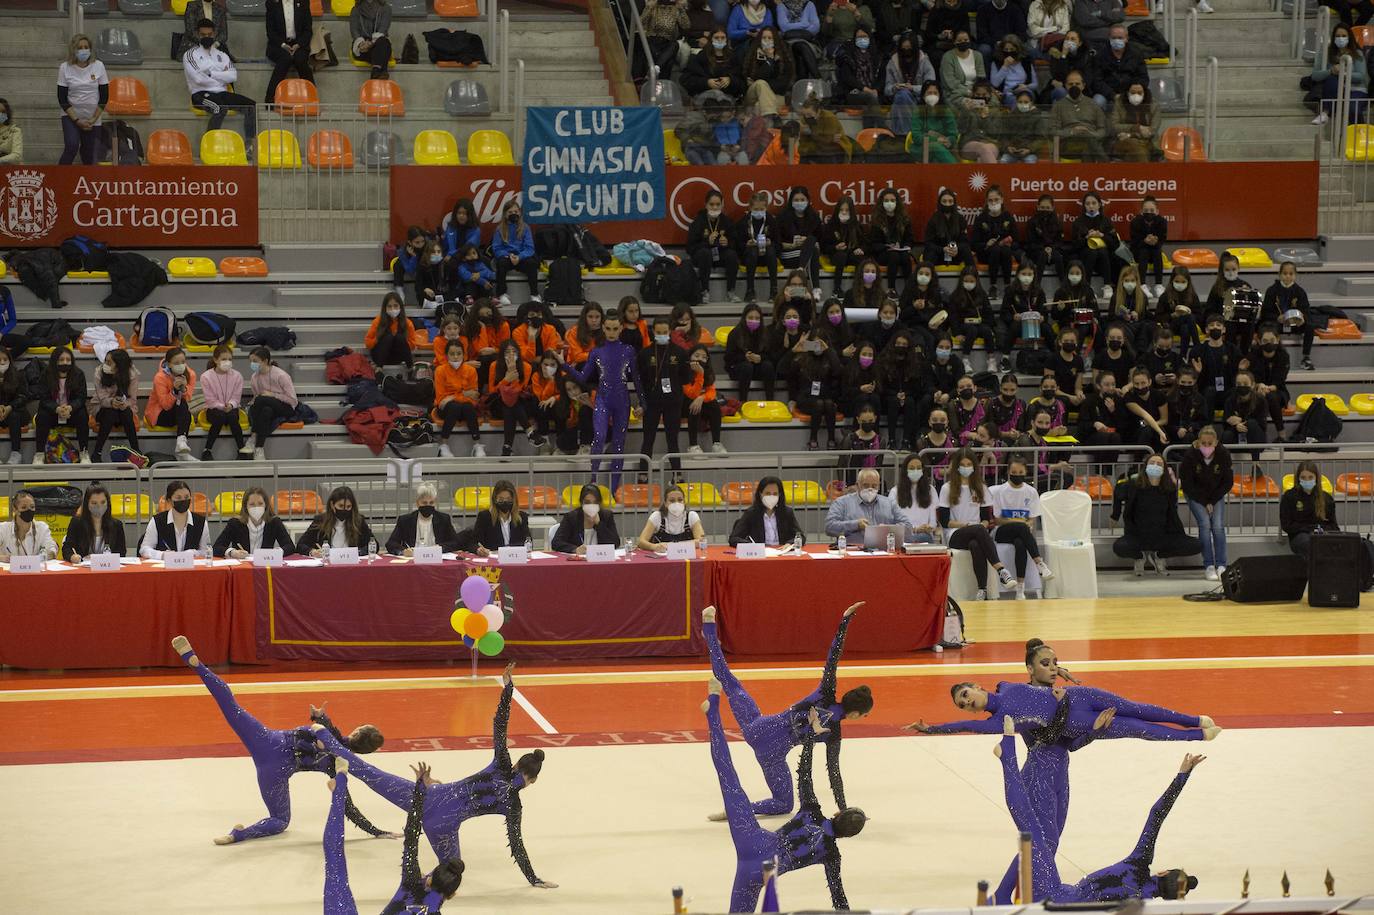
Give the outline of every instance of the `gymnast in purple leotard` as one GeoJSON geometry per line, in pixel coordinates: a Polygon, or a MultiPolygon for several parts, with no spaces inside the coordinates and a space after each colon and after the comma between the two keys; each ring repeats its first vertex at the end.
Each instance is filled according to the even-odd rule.
{"type": "MultiPolygon", "coordinates": [[[[716,630],[714,607],[703,610],[703,629],[715,678],[720,682],[746,742],[755,753],[772,797],[753,803],[753,813],[762,816],[788,814],[794,804],[792,774],[786,758],[792,747],[816,738],[808,723],[808,713],[813,708],[819,711],[821,725],[829,730],[821,737],[826,743],[827,767],[831,788],[837,804],[842,808],[846,806],[843,782],[839,766],[842,721],[864,717],[873,709],[870,687],[862,686],[849,690],[838,702],[835,695],[837,668],[852,615],[863,604],[859,602],[846,610],[833,641],[818,688],[783,712],[766,716],[762,715],[756,703],[730,669],[722,651],[716,630]]],[[[718,814],[711,819],[723,819],[718,814]]]]}
{"type": "MultiPolygon", "coordinates": [[[[512,662],[503,675],[504,686],[493,725],[494,758],[492,763],[476,774],[457,782],[443,783],[424,775],[425,805],[420,825],[440,861],[460,858],[459,828],[464,821],[481,815],[502,815],[506,822],[508,843],[515,863],[532,886],[552,889],[557,885],[541,879],[535,873],[524,846],[521,830],[522,812],[520,792],[534,784],[541,770],[544,753],[540,749],[524,755],[513,765],[507,748],[506,737],[513,691],[512,662]]],[[[325,731],[318,735],[328,752],[348,761],[351,774],[398,807],[409,810],[413,788],[412,781],[381,770],[361,760],[325,731]]]]}
{"type": "MultiPolygon", "coordinates": [[[[636,351],[627,344],[620,341],[621,320],[618,311],[610,310],[602,318],[602,329],[606,342],[592,349],[585,364],[580,369],[563,363],[561,353],[555,351],[562,369],[586,388],[595,381],[596,391],[593,419],[594,427],[592,453],[599,456],[606,452],[609,439],[610,454],[623,455],[626,431],[629,423],[630,401],[627,380],[633,380],[635,390],[642,403],[643,392],[637,368],[636,351]]],[[[623,465],[623,458],[612,462],[611,491],[618,491],[623,465]]],[[[599,470],[600,461],[593,459],[591,466],[593,482],[599,470]]]]}
{"type": "MultiPolygon", "coordinates": [[[[759,825],[749,800],[741,786],[729,751],[720,716],[719,701],[722,684],[713,679],[710,684],[710,694],[702,707],[707,716],[711,755],[718,777],[725,805],[726,815],[737,856],[737,866],[732,886],[729,912],[754,912],[763,883],[763,863],[776,858],[778,875],[816,864],[823,865],[834,909],[847,910],[848,906],[841,879],[841,861],[836,839],[857,835],[868,820],[861,809],[844,807],[832,818],[825,818],[813,788],[812,779],[813,740],[803,741],[797,776],[801,803],[798,813],[776,831],[769,831],[759,825]]],[[[819,727],[819,710],[813,708],[808,715],[810,728],[819,727]]]]}
{"type": "MultiPolygon", "coordinates": [[[[417,768],[418,774],[413,790],[403,838],[400,886],[380,915],[431,915],[440,911],[444,901],[453,897],[461,884],[464,867],[462,860],[444,860],[427,876],[420,871],[418,860],[418,843],[425,798],[424,782],[428,775],[428,766],[422,763],[417,768]]],[[[332,798],[323,836],[325,862],[324,915],[357,915],[358,911],[349,885],[343,832],[344,808],[347,803],[347,760],[337,760],[337,773],[329,784],[332,798]]]]}
{"type": "MultiPolygon", "coordinates": [[[[182,635],[172,641],[173,649],[199,676],[219,707],[226,721],[248,751],[256,767],[260,793],[269,815],[248,828],[238,824],[228,835],[215,838],[216,844],[224,845],[279,834],[289,826],[291,814],[289,779],[298,772],[316,772],[333,775],[335,770],[333,757],[318,750],[314,736],[308,727],[280,730],[268,729],[238,704],[227,684],[197,658],[188,640],[182,635]]],[[[345,739],[322,711],[311,707],[311,720],[325,727],[339,741],[356,753],[370,753],[383,745],[383,734],[373,725],[361,725],[345,739]]],[[[346,797],[344,811],[350,823],[374,836],[391,835],[370,823],[346,797]]]]}
{"type": "Polygon", "coordinates": [[[1036,813],[1016,764],[1015,724],[1009,716],[1004,720],[1004,736],[995,750],[1001,761],[1007,806],[1017,827],[1032,837],[1032,900],[1059,903],[1095,902],[1154,897],[1180,899],[1197,886],[1197,880],[1179,868],[1151,873],[1155,844],[1162,825],[1192,771],[1205,757],[1198,755],[1186,755],[1178,773],[1151,810],[1139,840],[1129,855],[1117,863],[1091,873],[1076,884],[1062,883],[1045,826],[1036,813]]]}

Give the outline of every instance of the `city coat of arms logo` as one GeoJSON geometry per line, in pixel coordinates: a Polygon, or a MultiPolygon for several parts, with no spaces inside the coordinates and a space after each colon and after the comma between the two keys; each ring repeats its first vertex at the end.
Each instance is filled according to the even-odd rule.
{"type": "Polygon", "coordinates": [[[42,237],[51,231],[58,221],[58,210],[55,194],[52,189],[44,187],[44,174],[36,171],[18,170],[7,174],[7,185],[0,189],[0,233],[19,239],[33,239],[42,237]]]}

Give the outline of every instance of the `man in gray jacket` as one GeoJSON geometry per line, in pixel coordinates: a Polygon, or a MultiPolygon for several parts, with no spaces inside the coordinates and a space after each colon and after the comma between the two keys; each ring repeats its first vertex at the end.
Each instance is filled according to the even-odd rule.
{"type": "Polygon", "coordinates": [[[1106,158],[1102,142],[1106,128],[1106,117],[1101,108],[1086,94],[1083,74],[1078,71],[1069,71],[1065,84],[1068,94],[1054,103],[1050,116],[1050,133],[1059,138],[1059,155],[1090,161],[1102,161],[1106,158]]]}

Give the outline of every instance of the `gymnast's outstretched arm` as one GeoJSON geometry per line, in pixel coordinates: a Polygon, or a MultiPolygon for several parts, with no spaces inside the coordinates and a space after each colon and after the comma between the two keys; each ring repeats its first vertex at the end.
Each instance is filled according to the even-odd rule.
{"type": "Polygon", "coordinates": [[[821,701],[826,704],[833,704],[836,700],[836,685],[838,664],[842,654],[848,628],[854,613],[864,605],[862,601],[847,608],[838,627],[826,661],[819,687],[821,701]]]}
{"type": "Polygon", "coordinates": [[[1147,866],[1152,862],[1158,835],[1167,816],[1189,778],[1192,769],[1206,757],[1191,754],[1186,756],[1180,770],[1151,809],[1139,840],[1137,844],[1126,860],[1143,864],[1147,866]]]}

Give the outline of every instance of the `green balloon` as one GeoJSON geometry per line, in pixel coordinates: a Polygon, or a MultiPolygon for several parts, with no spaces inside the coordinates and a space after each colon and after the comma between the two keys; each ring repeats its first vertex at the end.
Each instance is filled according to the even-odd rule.
{"type": "Polygon", "coordinates": [[[505,638],[499,632],[491,631],[482,636],[477,643],[477,647],[480,653],[488,657],[497,655],[505,648],[505,638]]]}

